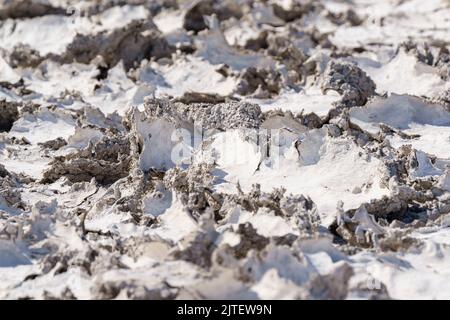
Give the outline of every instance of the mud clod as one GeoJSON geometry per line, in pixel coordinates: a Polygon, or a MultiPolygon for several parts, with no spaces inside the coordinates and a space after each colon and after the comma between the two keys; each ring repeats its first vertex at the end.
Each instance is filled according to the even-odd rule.
{"type": "Polygon", "coordinates": [[[261,122],[262,116],[261,111],[258,105],[244,102],[216,103],[218,104],[198,103],[187,104],[181,103],[173,103],[158,99],[149,99],[146,104],[146,112],[149,117],[158,118],[163,118],[175,123],[186,122],[202,124],[203,128],[224,130],[238,128],[258,128],[261,122]]]}
{"type": "Polygon", "coordinates": [[[372,79],[356,65],[351,63],[334,61],[330,61],[325,71],[321,81],[321,88],[323,92],[330,90],[336,91],[342,95],[341,104],[346,107],[361,106],[367,103],[369,97],[373,96],[375,94],[376,86],[372,79]]]}
{"type": "Polygon", "coordinates": [[[18,104],[16,103],[9,102],[3,101],[0,100],[0,132],[8,132],[12,127],[15,121],[18,120],[19,116],[18,104]]]}
{"type": "Polygon", "coordinates": [[[131,163],[130,148],[130,144],[126,136],[117,136],[113,138],[109,137],[105,137],[95,144],[91,144],[85,149],[67,156],[56,157],[51,164],[51,168],[44,173],[43,183],[50,183],[55,181],[64,176],[72,182],[90,181],[93,177],[98,182],[102,184],[110,184],[128,175],[131,163]]]}

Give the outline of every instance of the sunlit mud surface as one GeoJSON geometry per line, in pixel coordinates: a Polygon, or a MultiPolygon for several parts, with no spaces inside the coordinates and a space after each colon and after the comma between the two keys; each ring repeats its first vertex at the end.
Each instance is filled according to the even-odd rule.
{"type": "Polygon", "coordinates": [[[450,0],[282,0],[207,0],[185,1],[104,0],[88,1],[54,0],[0,0],[0,299],[450,299],[450,0]]]}

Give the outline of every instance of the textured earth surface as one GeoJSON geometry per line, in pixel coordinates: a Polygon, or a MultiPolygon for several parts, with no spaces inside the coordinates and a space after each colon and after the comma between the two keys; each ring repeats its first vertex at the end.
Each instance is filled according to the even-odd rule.
{"type": "Polygon", "coordinates": [[[450,1],[446,0],[264,0],[152,0],[0,0],[0,299],[449,299],[450,291],[450,1]]]}

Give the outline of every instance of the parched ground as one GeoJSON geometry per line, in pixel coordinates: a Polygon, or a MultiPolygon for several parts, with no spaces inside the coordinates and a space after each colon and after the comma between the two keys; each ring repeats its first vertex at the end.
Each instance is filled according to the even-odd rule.
{"type": "Polygon", "coordinates": [[[287,0],[249,0],[143,1],[0,0],[0,299],[384,299],[450,299],[450,48],[450,2],[446,0],[287,0]]]}

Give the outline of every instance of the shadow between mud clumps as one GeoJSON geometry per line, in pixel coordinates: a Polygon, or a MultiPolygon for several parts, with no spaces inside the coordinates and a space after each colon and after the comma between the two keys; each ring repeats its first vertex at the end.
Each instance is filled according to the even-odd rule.
{"type": "Polygon", "coordinates": [[[19,115],[18,104],[4,101],[0,101],[0,132],[9,132],[11,129],[14,123],[19,117],[19,115]]]}
{"type": "Polygon", "coordinates": [[[105,185],[111,184],[120,179],[128,176],[132,157],[129,140],[127,136],[118,135],[113,137],[105,137],[97,143],[89,145],[89,147],[76,153],[65,156],[56,157],[51,164],[51,168],[44,173],[44,177],[41,182],[44,183],[51,183],[64,176],[70,181],[74,183],[79,182],[88,182],[94,177],[98,183],[105,185]]]}

